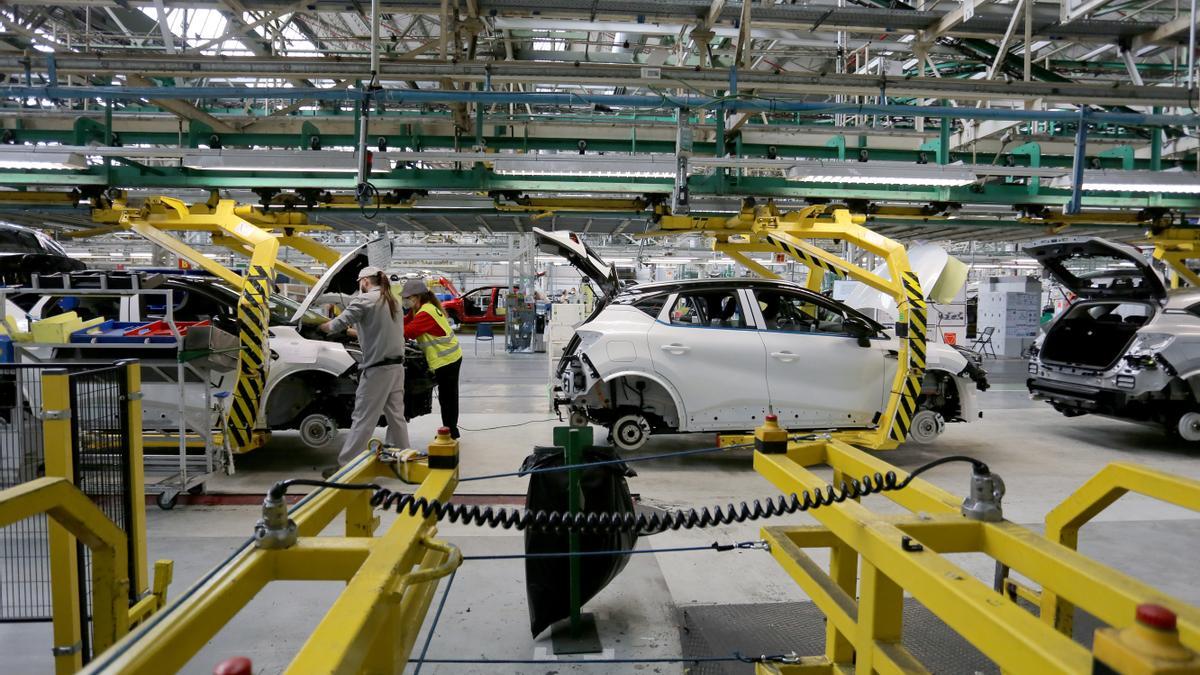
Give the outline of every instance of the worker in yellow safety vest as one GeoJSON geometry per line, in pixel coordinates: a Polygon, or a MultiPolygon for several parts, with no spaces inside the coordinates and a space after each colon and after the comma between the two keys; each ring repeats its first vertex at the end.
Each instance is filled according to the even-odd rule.
{"type": "Polygon", "coordinates": [[[415,340],[422,349],[435,380],[441,412],[442,426],[449,428],[452,438],[458,439],[460,435],[458,427],[459,403],[458,399],[459,379],[463,353],[439,300],[422,279],[410,279],[405,284],[401,294],[405,309],[408,313],[404,323],[404,338],[415,340]]]}

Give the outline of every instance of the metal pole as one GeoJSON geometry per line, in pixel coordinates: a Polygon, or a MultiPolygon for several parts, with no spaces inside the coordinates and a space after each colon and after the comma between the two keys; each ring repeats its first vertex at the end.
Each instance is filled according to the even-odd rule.
{"type": "Polygon", "coordinates": [[[1071,196],[1064,208],[1064,213],[1068,215],[1079,214],[1081,206],[1081,194],[1083,187],[1086,158],[1087,123],[1088,111],[1085,107],[1080,109],[1072,169],[1072,181],[1071,196]]]}
{"type": "Polygon", "coordinates": [[[372,0],[371,6],[370,78],[360,105],[358,146],[357,189],[358,203],[365,206],[370,197],[367,185],[370,167],[367,146],[368,122],[371,99],[371,94],[377,86],[377,78],[379,70],[379,5],[378,0],[372,0]]]}
{"type": "Polygon", "coordinates": [[[1197,16],[1197,0],[1191,0],[1190,8],[1188,55],[1187,90],[1192,92],[1195,81],[1196,28],[1197,16]]]}

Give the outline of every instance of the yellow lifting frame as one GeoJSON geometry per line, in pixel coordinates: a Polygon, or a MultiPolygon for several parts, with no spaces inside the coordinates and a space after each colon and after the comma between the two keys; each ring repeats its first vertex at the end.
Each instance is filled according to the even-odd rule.
{"type": "MultiPolygon", "coordinates": [[[[261,549],[248,542],[226,562],[92,663],[85,672],[158,675],[179,670],[271,581],[296,580],[346,581],[346,587],[295,657],[287,673],[403,672],[436,588],[436,580],[452,572],[462,560],[456,548],[435,540],[436,520],[402,512],[381,537],[372,536],[380,523],[369,504],[370,492],[320,489],[303,498],[290,515],[297,525],[298,541],[288,549],[261,549]],[[345,514],[345,536],[318,536],[339,514],[345,514]]],[[[431,468],[423,461],[400,464],[397,469],[404,482],[421,483],[414,496],[448,501],[458,482],[458,468],[431,468]]],[[[369,449],[329,480],[348,483],[374,482],[394,475],[369,449]]],[[[439,436],[430,447],[430,455],[457,458],[458,445],[447,436],[439,436]]]]}
{"type": "MultiPolygon", "coordinates": [[[[1094,655],[1050,624],[1009,600],[943,556],[955,553],[981,552],[1017,571],[1115,627],[1133,626],[1136,605],[1151,602],[1166,606],[1178,615],[1180,639],[1190,650],[1200,649],[1200,609],[1179,602],[1143,583],[1014,523],[970,520],[960,514],[961,498],[919,479],[904,489],[883,495],[910,512],[902,515],[879,514],[852,500],[809,512],[821,525],[764,527],[761,536],[771,544],[772,555],[827,616],[826,655],[791,665],[759,664],[757,673],[906,672],[928,672],[900,643],[903,600],[909,594],[997,664],[1003,673],[1091,673],[1094,655]],[[831,549],[830,571],[826,574],[804,550],[811,548],[831,549]]],[[[807,467],[824,464],[834,469],[834,482],[896,469],[880,459],[836,439],[789,443],[786,454],[754,453],[754,468],[784,492],[821,489],[828,481],[807,467]]],[[[1179,486],[1143,484],[1147,491],[1172,501],[1181,494],[1179,486]]],[[[1100,476],[1125,475],[1125,468],[1100,476]]],[[[1189,486],[1187,504],[1195,501],[1189,486]]]]}
{"type": "MultiPolygon", "coordinates": [[[[140,234],[153,242],[176,252],[215,274],[240,291],[237,315],[240,345],[237,381],[225,420],[233,452],[243,453],[265,445],[270,432],[256,427],[270,359],[266,358],[269,317],[268,304],[278,260],[279,238],[246,218],[259,217],[252,208],[237,205],[233,200],[214,200],[202,205],[189,205],[181,200],[167,197],[149,198],[140,209],[115,207],[118,217],[117,224],[140,234]],[[212,231],[217,238],[236,240],[238,251],[251,256],[246,275],[241,276],[211,260],[167,233],[171,229],[212,231]]],[[[291,225],[292,214],[278,214],[285,225],[291,225]]]]}
{"type": "MultiPolygon", "coordinates": [[[[1130,491],[1200,513],[1200,481],[1177,476],[1136,464],[1126,463],[1111,463],[1087,481],[1047,515],[1045,521],[1046,538],[1073,550],[1077,550],[1079,529],[1130,491]]],[[[1042,619],[1068,636],[1073,631],[1074,605],[1069,601],[1061,598],[1051,589],[1045,589],[1040,598],[1042,619]]],[[[1181,623],[1181,632],[1193,646],[1200,644],[1200,616],[1194,615],[1191,623],[1181,623]]],[[[1126,607],[1119,613],[1126,615],[1133,609],[1126,607]]]]}
{"type": "MultiPolygon", "coordinates": [[[[249,205],[235,205],[230,211],[215,194],[206,202],[187,205],[180,200],[164,197],[149,197],[141,208],[128,205],[123,197],[113,202],[110,207],[92,209],[92,217],[99,225],[93,228],[64,233],[64,238],[81,238],[131,230],[241,290],[241,276],[216,262],[167,232],[201,231],[210,233],[214,245],[222,246],[241,256],[252,257],[252,251],[247,244],[244,227],[248,223],[276,238],[279,246],[289,247],[326,265],[331,265],[342,257],[338,251],[304,234],[308,232],[330,230],[327,225],[309,224],[306,213],[291,210],[266,212],[249,205]]],[[[275,266],[296,280],[311,286],[317,282],[317,277],[287,262],[276,260],[275,266]]]]}
{"type": "Polygon", "coordinates": [[[1172,287],[1178,287],[1178,280],[1182,278],[1193,287],[1200,288],[1200,276],[1186,264],[1187,260],[1200,258],[1200,230],[1177,228],[1171,228],[1148,235],[1148,241],[1154,245],[1153,257],[1167,264],[1174,273],[1171,282],[1172,287]]]}
{"type": "Polygon", "coordinates": [[[806,288],[818,292],[825,272],[851,278],[889,295],[896,301],[898,316],[896,328],[899,339],[898,366],[885,407],[876,429],[839,431],[838,438],[873,449],[893,449],[906,438],[916,409],[926,366],[926,306],[919,280],[912,271],[903,245],[864,227],[865,217],[841,208],[830,211],[826,205],[817,205],[784,214],[770,201],[764,205],[748,206],[732,218],[712,218],[666,215],[660,216],[660,233],[702,232],[715,238],[714,248],[767,278],[779,278],[744,254],[754,252],[782,252],[803,263],[810,269],[806,288]],[[812,244],[813,239],[846,241],[882,258],[888,267],[889,277],[885,278],[812,244]]]}

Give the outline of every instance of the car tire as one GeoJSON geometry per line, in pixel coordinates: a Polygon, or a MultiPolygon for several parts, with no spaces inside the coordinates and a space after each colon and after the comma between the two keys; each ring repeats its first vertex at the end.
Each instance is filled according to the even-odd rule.
{"type": "Polygon", "coordinates": [[[651,426],[644,416],[639,413],[631,413],[619,417],[611,424],[609,439],[612,445],[623,451],[634,451],[642,447],[651,435],[651,426]]]}
{"type": "Polygon", "coordinates": [[[1171,430],[1174,436],[1184,441],[1191,442],[1195,442],[1200,441],[1200,412],[1194,411],[1189,411],[1183,413],[1177,417],[1171,430]]]}
{"type": "Polygon", "coordinates": [[[926,409],[918,411],[914,416],[909,430],[908,439],[919,444],[929,444],[938,438],[945,429],[945,422],[942,415],[933,410],[926,409]]]}
{"type": "Polygon", "coordinates": [[[312,413],[303,418],[298,425],[301,442],[307,447],[314,449],[319,449],[328,445],[336,436],[338,431],[336,422],[331,418],[321,413],[312,413]]]}

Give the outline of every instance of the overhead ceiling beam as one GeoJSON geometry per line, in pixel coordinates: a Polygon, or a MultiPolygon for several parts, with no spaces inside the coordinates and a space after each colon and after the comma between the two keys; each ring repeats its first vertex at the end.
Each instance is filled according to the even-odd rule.
{"type": "Polygon", "coordinates": [[[1194,17],[1190,16],[1188,12],[1183,12],[1180,16],[1159,26],[1153,30],[1136,37],[1133,42],[1134,48],[1145,45],[1161,43],[1173,40],[1190,29],[1194,17]]]}
{"type": "MultiPolygon", "coordinates": [[[[236,129],[218,118],[186,101],[175,99],[156,99],[150,98],[150,103],[175,114],[184,119],[200,121],[219,133],[235,133],[236,129]]],[[[154,83],[139,75],[128,73],[125,78],[131,85],[145,87],[153,87],[154,83]]]]}
{"type": "MultiPolygon", "coordinates": [[[[875,96],[885,86],[890,96],[911,96],[943,99],[1008,101],[1040,98],[1048,102],[1101,105],[1186,105],[1191,99],[1183,87],[1126,87],[1117,89],[1108,84],[1086,84],[1069,81],[1039,82],[1012,82],[926,78],[886,79],[878,75],[822,73],[813,74],[796,71],[771,72],[742,69],[737,74],[739,85],[765,93],[841,94],[875,96]]],[[[239,77],[268,74],[279,77],[302,76],[341,79],[362,77],[367,62],[363,59],[194,57],[186,63],[158,57],[134,56],[113,57],[90,54],[58,54],[55,65],[59,74],[99,75],[135,72],[149,77],[239,77]]],[[[417,61],[382,64],[381,81],[433,81],[444,79],[475,83],[490,79],[491,84],[536,82],[543,84],[611,86],[614,81],[630,86],[662,86],[663,79],[644,79],[639,66],[596,64],[565,64],[516,62],[448,63],[417,61]]],[[[663,66],[661,70],[663,77],[698,90],[722,88],[730,76],[727,69],[696,69],[663,66]]],[[[0,72],[24,73],[27,57],[34,71],[46,72],[46,57],[38,54],[28,56],[0,55],[0,72]]],[[[254,96],[254,90],[246,89],[246,95],[254,96]]]]}

